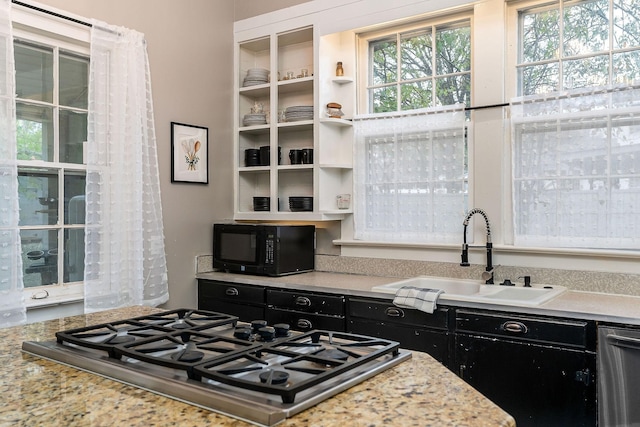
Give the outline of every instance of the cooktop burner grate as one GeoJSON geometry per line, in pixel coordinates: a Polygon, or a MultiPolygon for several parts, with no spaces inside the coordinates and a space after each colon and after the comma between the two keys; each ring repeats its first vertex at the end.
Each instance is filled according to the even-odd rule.
{"type": "Polygon", "coordinates": [[[23,351],[94,373],[237,418],[271,426],[359,383],[411,357],[410,353],[400,350],[397,342],[349,333],[315,330],[304,333],[289,330],[289,325],[279,324],[268,326],[265,321],[240,322],[237,317],[208,311],[180,309],[58,332],[55,341],[23,342],[23,351]]]}
{"type": "Polygon", "coordinates": [[[278,395],[282,398],[283,403],[293,403],[298,393],[387,354],[395,356],[399,353],[399,346],[396,342],[353,334],[316,330],[269,345],[264,345],[258,348],[234,354],[194,366],[194,378],[200,379],[204,378],[254,391],[278,395]],[[264,378],[283,377],[282,373],[287,373],[285,381],[265,381],[264,378]]]}

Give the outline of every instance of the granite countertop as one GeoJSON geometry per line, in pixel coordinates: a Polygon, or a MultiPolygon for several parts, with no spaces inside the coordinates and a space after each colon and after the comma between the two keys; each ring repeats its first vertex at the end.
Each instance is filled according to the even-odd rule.
{"type": "MultiPolygon", "coordinates": [[[[86,315],[76,316],[0,330],[2,384],[0,391],[4,401],[0,411],[0,426],[10,425],[85,426],[111,426],[115,425],[142,426],[208,425],[241,427],[249,424],[137,388],[21,352],[22,341],[48,341],[54,339],[54,333],[58,331],[142,315],[163,310],[144,307],[132,307],[86,315]]],[[[435,426],[515,426],[514,419],[425,353],[413,352],[412,358],[279,424],[283,426],[383,426],[392,423],[406,425],[435,426]]]]}
{"type": "MultiPolygon", "coordinates": [[[[518,307],[505,304],[452,301],[448,302],[444,293],[439,297],[439,304],[463,307],[498,310],[526,314],[535,314],[593,320],[634,325],[640,325],[640,297],[633,296],[569,290],[553,299],[536,307],[518,307]]],[[[363,296],[393,299],[393,294],[374,293],[372,287],[403,280],[397,277],[384,277],[315,271],[311,272],[279,277],[256,276],[221,272],[208,272],[196,274],[196,278],[282,288],[363,296]]]]}

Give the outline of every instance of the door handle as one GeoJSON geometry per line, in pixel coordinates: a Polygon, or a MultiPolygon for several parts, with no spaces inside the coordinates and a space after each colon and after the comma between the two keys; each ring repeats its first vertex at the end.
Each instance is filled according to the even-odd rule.
{"type": "Polygon", "coordinates": [[[610,344],[614,346],[630,349],[636,350],[640,350],[640,339],[629,337],[615,335],[611,334],[606,336],[606,341],[610,344]]]}

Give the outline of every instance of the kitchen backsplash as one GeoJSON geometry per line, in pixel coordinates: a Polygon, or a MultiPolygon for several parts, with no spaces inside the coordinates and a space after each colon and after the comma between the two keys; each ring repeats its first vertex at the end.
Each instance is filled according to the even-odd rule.
{"type": "MultiPolygon", "coordinates": [[[[338,273],[393,277],[412,277],[420,275],[476,279],[480,277],[484,268],[480,265],[473,265],[468,268],[462,268],[456,263],[429,262],[421,261],[350,257],[326,255],[316,255],[316,271],[334,272],[338,273]]],[[[599,272],[501,266],[495,270],[495,280],[497,284],[507,278],[519,284],[522,280],[517,278],[528,274],[532,279],[532,283],[555,284],[565,286],[571,290],[640,296],[640,275],[620,273],[599,272]]],[[[201,255],[196,257],[196,274],[212,271],[212,255],[201,255]]]]}

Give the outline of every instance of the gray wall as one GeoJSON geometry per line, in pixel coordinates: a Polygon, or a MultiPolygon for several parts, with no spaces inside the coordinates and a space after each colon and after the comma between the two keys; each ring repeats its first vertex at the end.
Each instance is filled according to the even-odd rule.
{"type": "Polygon", "coordinates": [[[193,0],[39,0],[40,4],[76,14],[86,18],[95,18],[111,24],[132,28],[145,34],[150,62],[158,151],[170,293],[168,308],[196,307],[195,255],[211,253],[211,225],[214,221],[231,218],[233,202],[232,146],[233,26],[237,6],[239,19],[304,2],[293,0],[261,1],[193,0]],[[170,172],[170,125],[172,121],[209,127],[210,158],[209,185],[172,184],[170,172]]]}

